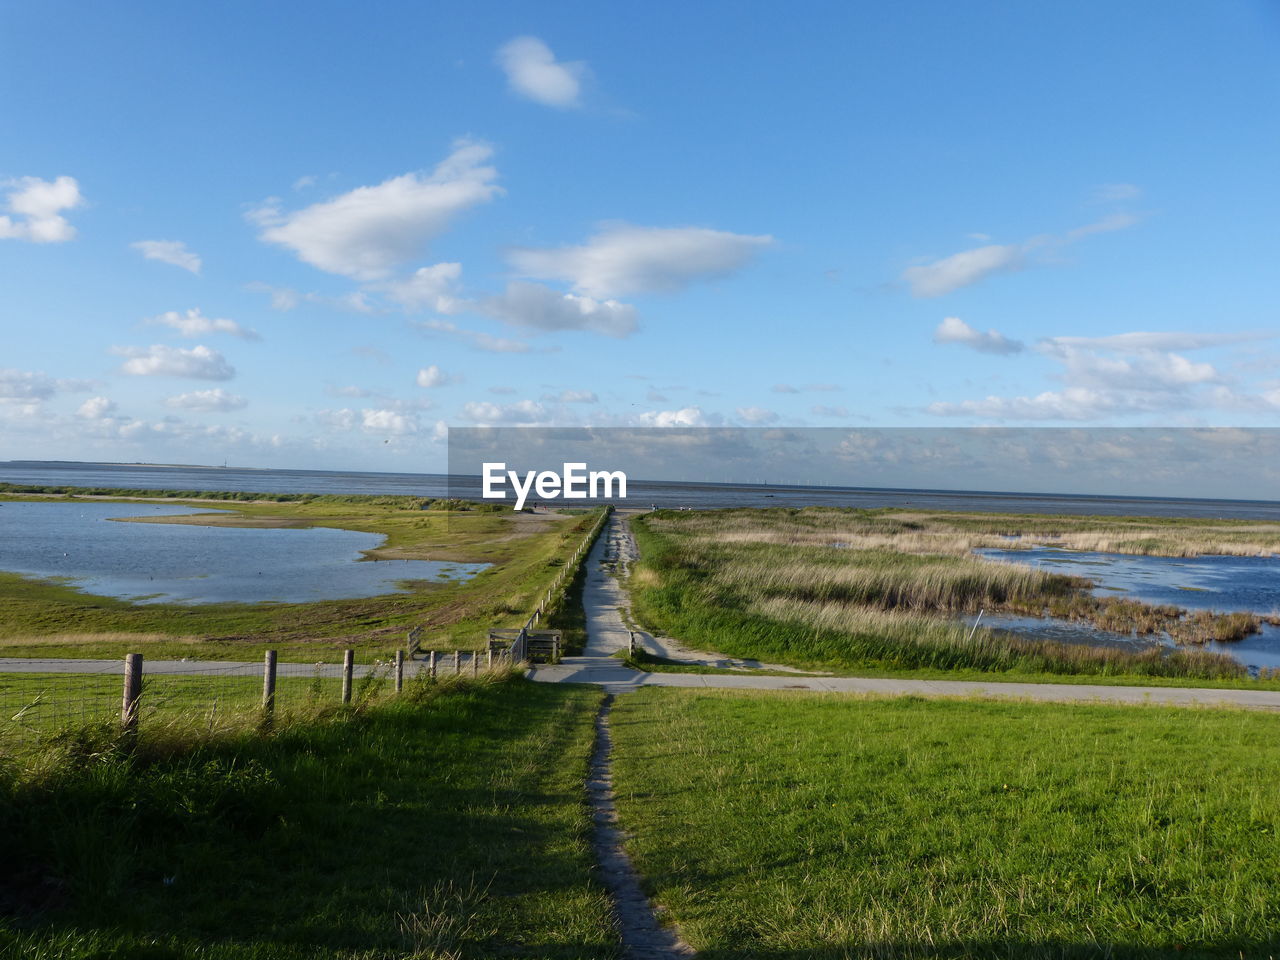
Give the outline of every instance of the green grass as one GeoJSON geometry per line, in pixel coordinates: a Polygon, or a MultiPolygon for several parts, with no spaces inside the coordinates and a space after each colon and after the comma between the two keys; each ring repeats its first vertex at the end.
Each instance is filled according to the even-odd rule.
{"type": "Polygon", "coordinates": [[[0,782],[0,956],[33,960],[305,960],[390,960],[513,957],[604,959],[617,956],[606,897],[593,880],[588,818],[582,791],[599,693],[587,688],[510,682],[449,682],[413,687],[405,700],[360,712],[340,711],[282,727],[268,737],[245,731],[196,745],[150,736],[144,724],[136,755],[115,751],[108,735],[86,731],[51,741],[44,759],[6,767],[0,782]]]}
{"type": "Polygon", "coordinates": [[[930,672],[979,674],[983,679],[1033,679],[1089,676],[1140,684],[1151,678],[1273,689],[1280,685],[1274,676],[1255,681],[1231,658],[1194,648],[1152,649],[1139,652],[1020,638],[982,628],[973,633],[954,619],[958,612],[1001,609],[1033,613],[1058,602],[1080,613],[1116,612],[1124,606],[1131,620],[1150,611],[1134,603],[1093,601],[1072,578],[946,554],[917,554],[887,548],[846,550],[824,543],[776,542],[779,537],[801,538],[814,526],[808,510],[733,510],[706,514],[660,511],[631,522],[643,558],[629,580],[633,614],[640,623],[696,647],[811,669],[890,675],[930,672]]]}
{"type": "Polygon", "coordinates": [[[488,511],[421,510],[415,498],[314,497],[279,503],[235,503],[228,516],[194,516],[181,522],[256,527],[327,526],[382,534],[387,540],[370,555],[385,559],[431,559],[489,563],[493,565],[466,582],[414,583],[410,592],[369,598],[296,604],[141,604],[83,593],[64,583],[0,573],[0,656],[97,658],[139,651],[152,658],[259,659],[264,649],[277,648],[282,659],[306,662],[333,658],[348,647],[370,657],[389,657],[412,627],[424,627],[423,649],[474,649],[483,644],[488,628],[521,625],[560,568],[590,528],[596,514],[530,516],[488,511]]]}
{"type": "Polygon", "coordinates": [[[1241,711],[855,698],[828,695],[649,690],[618,698],[613,714],[614,784],[627,846],[648,886],[704,960],[849,960],[864,958],[1268,957],[1280,952],[1280,796],[1271,786],[1280,756],[1274,716],[1241,711]]]}

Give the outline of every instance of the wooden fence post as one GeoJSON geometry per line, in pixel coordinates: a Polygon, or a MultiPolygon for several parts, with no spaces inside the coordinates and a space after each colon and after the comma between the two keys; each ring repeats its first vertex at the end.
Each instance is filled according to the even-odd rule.
{"type": "Polygon", "coordinates": [[[491,645],[487,651],[487,655],[486,668],[487,672],[492,672],[493,668],[493,651],[491,645]]]}
{"type": "Polygon", "coordinates": [[[473,678],[478,676],[479,664],[479,654],[478,651],[471,654],[471,671],[473,678]]]}
{"type": "Polygon", "coordinates": [[[348,704],[351,702],[354,655],[354,650],[344,650],[343,657],[342,680],[342,704],[348,704]]]}
{"type": "Polygon", "coordinates": [[[277,669],[277,650],[266,650],[264,656],[262,703],[263,719],[264,724],[269,726],[272,722],[274,713],[277,669]]]}
{"type": "Polygon", "coordinates": [[[461,651],[455,649],[454,658],[454,671],[455,675],[460,675],[461,671],[461,651]]]}
{"type": "Polygon", "coordinates": [[[401,693],[403,689],[404,671],[404,650],[397,650],[395,654],[395,662],[394,687],[397,694],[401,693]]]}
{"type": "Polygon", "coordinates": [[[429,674],[431,679],[435,680],[437,676],[437,653],[434,649],[429,652],[429,674]]]}
{"type": "Polygon", "coordinates": [[[142,690],[143,666],[143,655],[135,653],[126,654],[125,662],[121,718],[122,733],[131,740],[137,734],[139,702],[142,690]]]}

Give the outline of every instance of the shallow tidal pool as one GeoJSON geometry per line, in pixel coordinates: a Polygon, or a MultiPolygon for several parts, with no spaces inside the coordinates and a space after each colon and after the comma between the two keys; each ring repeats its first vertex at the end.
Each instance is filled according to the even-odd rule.
{"type": "Polygon", "coordinates": [[[489,565],[415,560],[365,560],[362,552],[378,547],[384,538],[377,534],[330,528],[234,528],[182,523],[145,523],[115,522],[121,519],[227,512],[156,504],[15,502],[0,503],[0,570],[41,578],[64,578],[73,586],[87,593],[146,603],[213,603],[302,602],[369,597],[405,591],[403,581],[456,581],[468,579],[489,565]]]}
{"type": "MultiPolygon", "coordinates": [[[[1188,558],[1081,552],[1050,548],[1022,550],[986,549],[974,551],[986,559],[1016,563],[1048,571],[1087,578],[1095,581],[1094,595],[1123,597],[1151,604],[1169,604],[1191,610],[1205,609],[1220,612],[1245,611],[1265,616],[1280,611],[1280,557],[1203,556],[1188,558]]],[[[1111,633],[1086,624],[1053,619],[1019,616],[985,615],[983,625],[1030,637],[1104,646],[1144,647],[1171,640],[1111,633]]],[[[1224,653],[1251,667],[1280,667],[1280,628],[1263,623],[1260,633],[1235,642],[1203,644],[1203,649],[1224,653]]]]}

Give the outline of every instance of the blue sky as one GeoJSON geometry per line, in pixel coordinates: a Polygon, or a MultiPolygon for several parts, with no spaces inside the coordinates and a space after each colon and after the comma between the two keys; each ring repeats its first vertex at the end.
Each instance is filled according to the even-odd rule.
{"type": "Polygon", "coordinates": [[[443,468],[447,425],[662,426],[1280,425],[1280,315],[1275,288],[1280,7],[1262,2],[607,4],[66,3],[10,4],[0,24],[0,458],[52,458],[427,471],[443,468]]]}

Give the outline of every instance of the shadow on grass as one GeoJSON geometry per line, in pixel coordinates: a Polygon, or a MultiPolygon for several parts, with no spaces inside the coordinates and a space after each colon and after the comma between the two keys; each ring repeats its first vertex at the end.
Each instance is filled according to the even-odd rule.
{"type": "Polygon", "coordinates": [[[0,824],[0,956],[88,958],[373,958],[518,956],[606,959],[616,954],[604,894],[588,879],[592,865],[581,789],[598,693],[514,681],[466,687],[411,703],[240,741],[149,764],[91,756],[30,782],[9,778],[0,824]]]}

